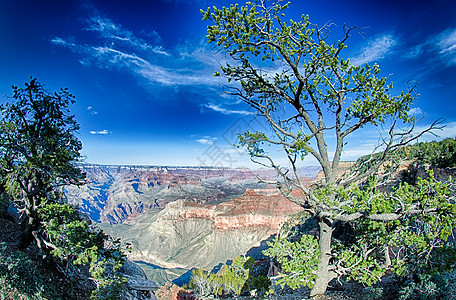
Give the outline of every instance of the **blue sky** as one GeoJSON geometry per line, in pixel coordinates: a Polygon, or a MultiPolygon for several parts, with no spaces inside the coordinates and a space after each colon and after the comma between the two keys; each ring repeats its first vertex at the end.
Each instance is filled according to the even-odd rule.
{"type": "MultiPolygon", "coordinates": [[[[50,91],[66,86],[76,96],[77,102],[71,109],[81,126],[79,137],[83,143],[83,153],[87,162],[105,164],[181,165],[217,165],[231,167],[249,165],[248,156],[231,145],[236,142],[236,132],[254,126],[250,121],[251,111],[243,104],[222,94],[219,79],[211,76],[225,57],[215,52],[205,39],[207,22],[202,22],[200,10],[212,6],[228,6],[236,1],[177,0],[121,1],[0,1],[0,96],[11,95],[11,84],[22,85],[31,76],[37,77],[50,91]]],[[[408,81],[416,82],[419,96],[415,101],[412,110],[419,117],[425,116],[419,125],[423,127],[438,118],[445,118],[446,129],[436,133],[442,137],[456,137],[456,4],[453,0],[419,1],[356,1],[352,0],[292,1],[286,17],[298,20],[301,14],[309,14],[311,22],[322,25],[329,21],[337,25],[332,27],[332,36],[341,37],[343,24],[358,27],[364,33],[353,35],[346,54],[357,64],[378,62],[384,76],[389,76],[399,90],[406,89],[408,81]]],[[[366,131],[362,135],[351,137],[345,151],[343,159],[353,159],[372,150],[375,133],[366,131]]]]}

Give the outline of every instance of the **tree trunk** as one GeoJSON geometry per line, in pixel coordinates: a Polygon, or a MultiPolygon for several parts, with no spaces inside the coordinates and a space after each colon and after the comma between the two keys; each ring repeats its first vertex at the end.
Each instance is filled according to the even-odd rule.
{"type": "Polygon", "coordinates": [[[34,239],[33,233],[33,229],[31,227],[27,227],[19,236],[17,241],[15,244],[18,248],[19,250],[23,251],[28,248],[28,247],[34,239]]]}
{"type": "Polygon", "coordinates": [[[389,247],[387,244],[385,247],[385,259],[384,268],[388,270],[391,265],[392,264],[390,255],[389,251],[389,247]]]}
{"type": "MultiPolygon", "coordinates": [[[[27,249],[32,242],[35,238],[33,234],[34,231],[38,230],[39,226],[39,222],[38,218],[37,213],[33,206],[30,205],[26,210],[26,214],[28,218],[28,221],[26,227],[21,233],[18,238],[16,245],[18,249],[23,251],[23,250],[27,249]]],[[[29,202],[33,204],[33,200],[29,200],[31,201],[29,202]]]]}
{"type": "Polygon", "coordinates": [[[320,254],[317,273],[316,272],[317,278],[314,287],[311,289],[310,296],[313,297],[317,295],[323,295],[326,291],[328,285],[331,280],[335,278],[335,273],[330,268],[329,262],[331,257],[331,247],[332,229],[331,222],[324,218],[319,220],[319,229],[320,235],[319,240],[320,254]]]}

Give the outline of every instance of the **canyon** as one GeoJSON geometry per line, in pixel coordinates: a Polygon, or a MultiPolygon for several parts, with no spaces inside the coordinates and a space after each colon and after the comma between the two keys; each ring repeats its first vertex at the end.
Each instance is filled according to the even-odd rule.
{"type": "MultiPolygon", "coordinates": [[[[296,221],[302,218],[302,208],[283,197],[275,187],[259,181],[259,178],[270,180],[275,178],[275,172],[271,170],[250,170],[246,168],[233,169],[204,167],[123,166],[81,165],[81,169],[86,175],[87,184],[80,186],[66,186],[65,193],[69,202],[78,206],[82,212],[89,216],[93,223],[108,234],[129,244],[131,251],[128,256],[145,270],[149,278],[160,283],[178,278],[193,268],[211,269],[218,264],[245,254],[260,258],[266,241],[276,234],[283,222],[293,222],[289,217],[297,214],[296,221]]],[[[301,168],[299,174],[303,181],[309,183],[315,178],[320,170],[318,167],[301,168]]]]}

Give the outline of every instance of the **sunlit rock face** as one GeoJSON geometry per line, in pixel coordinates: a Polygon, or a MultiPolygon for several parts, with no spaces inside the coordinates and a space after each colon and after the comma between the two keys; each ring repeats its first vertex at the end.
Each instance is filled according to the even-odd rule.
{"type": "MultiPolygon", "coordinates": [[[[131,244],[132,251],[129,255],[129,259],[136,261],[145,269],[148,277],[157,282],[162,282],[176,278],[187,269],[195,267],[208,269],[241,255],[255,253],[261,256],[261,250],[265,245],[264,241],[277,232],[281,224],[290,216],[303,210],[299,206],[289,201],[279,193],[275,186],[259,183],[258,177],[269,180],[275,179],[276,173],[272,170],[261,170],[184,167],[141,167],[82,165],[82,170],[87,174],[88,184],[80,187],[71,186],[65,188],[70,203],[79,205],[82,212],[88,214],[92,220],[108,234],[131,244]]],[[[302,181],[308,183],[314,179],[320,168],[301,169],[302,181]]]]}
{"type": "Polygon", "coordinates": [[[268,196],[262,195],[252,190],[247,190],[243,196],[221,204],[217,206],[218,210],[224,212],[216,216],[214,223],[214,227],[218,230],[228,230],[240,228],[259,227],[263,227],[268,229],[270,234],[275,234],[280,224],[284,222],[287,217],[301,211],[301,207],[287,199],[277,192],[277,194],[268,196]]]}
{"type": "Polygon", "coordinates": [[[102,166],[94,165],[85,165],[80,167],[86,173],[88,184],[79,187],[69,186],[65,188],[67,197],[71,203],[79,205],[82,211],[89,215],[91,219],[98,222],[114,224],[123,222],[127,218],[149,210],[152,208],[163,207],[168,203],[180,199],[189,200],[201,203],[217,202],[243,193],[247,187],[261,187],[254,176],[249,170],[198,168],[143,167],[102,166]]]}
{"type": "MultiPolygon", "coordinates": [[[[217,203],[239,197],[248,189],[257,189],[263,194],[270,194],[276,192],[275,188],[258,182],[258,177],[269,179],[273,177],[275,173],[267,170],[252,171],[246,168],[233,169],[200,167],[144,167],[120,166],[82,165],[81,170],[86,173],[88,184],[79,187],[73,186],[65,186],[65,191],[70,203],[75,204],[94,221],[104,223],[117,224],[137,215],[155,208],[162,208],[168,203],[181,199],[203,204],[208,203],[217,203]]],[[[310,180],[319,169],[304,169],[303,174],[307,176],[305,180],[310,180]]]]}
{"type": "Polygon", "coordinates": [[[302,208],[278,194],[269,196],[259,194],[252,190],[248,190],[245,194],[238,198],[216,205],[199,204],[191,201],[180,200],[167,204],[163,210],[155,213],[151,211],[135,218],[130,219],[120,225],[114,225],[106,228],[107,232],[132,244],[132,252],[129,259],[152,262],[166,268],[190,268],[195,267],[209,269],[221,262],[231,259],[238,255],[247,253],[251,248],[260,246],[260,242],[267,239],[278,231],[280,224],[286,221],[289,216],[301,212],[302,208]]]}

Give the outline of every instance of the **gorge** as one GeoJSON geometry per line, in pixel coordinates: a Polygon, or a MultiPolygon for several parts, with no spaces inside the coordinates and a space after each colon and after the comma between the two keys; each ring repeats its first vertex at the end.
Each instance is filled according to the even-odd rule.
{"type": "MultiPolygon", "coordinates": [[[[291,215],[299,214],[302,209],[282,196],[274,186],[259,182],[259,178],[266,179],[275,179],[275,172],[271,170],[250,170],[246,168],[233,169],[205,167],[124,166],[81,165],[81,169],[86,174],[87,184],[80,186],[66,186],[65,192],[69,202],[79,206],[81,211],[89,216],[93,223],[115,238],[120,238],[131,247],[130,259],[141,265],[150,279],[160,283],[178,278],[192,268],[201,268],[209,270],[221,263],[247,253],[255,257],[261,257],[261,250],[265,241],[277,232],[283,222],[287,222],[291,215]]],[[[310,182],[316,177],[320,169],[316,167],[301,168],[299,174],[305,182],[310,182]]]]}

